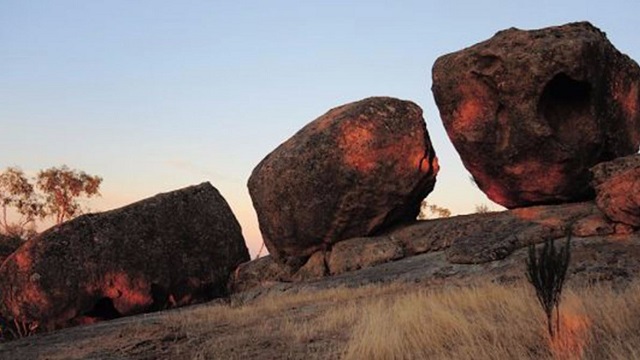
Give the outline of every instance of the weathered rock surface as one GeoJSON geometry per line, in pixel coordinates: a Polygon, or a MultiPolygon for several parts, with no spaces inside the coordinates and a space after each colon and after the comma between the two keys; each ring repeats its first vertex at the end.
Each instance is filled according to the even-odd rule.
{"type": "Polygon", "coordinates": [[[386,237],[374,237],[372,238],[355,238],[340,242],[333,247],[328,257],[327,266],[331,275],[339,274],[396,260],[405,257],[405,252],[401,244],[386,237]]]}
{"type": "Polygon", "coordinates": [[[635,227],[640,227],[640,155],[635,155],[619,158],[612,161],[599,164],[592,168],[593,178],[593,184],[596,190],[596,202],[601,211],[613,221],[623,223],[635,227]]]}
{"type": "Polygon", "coordinates": [[[433,93],[448,135],[479,187],[492,200],[508,208],[585,200],[593,197],[588,169],[598,163],[637,152],[640,141],[640,69],[634,61],[617,51],[602,32],[588,23],[584,22],[537,30],[525,31],[513,28],[499,32],[490,39],[463,50],[440,57],[433,66],[433,93]]]}
{"type": "Polygon", "coordinates": [[[302,263],[316,251],[330,248],[336,242],[355,237],[372,235],[400,222],[413,220],[418,215],[420,203],[434,187],[438,164],[422,116],[422,110],[414,103],[386,97],[373,97],[335,108],[310,123],[267,156],[254,170],[248,182],[249,189],[265,243],[275,261],[295,266],[302,263]]]}
{"type": "MultiPolygon", "coordinates": [[[[527,256],[527,247],[515,251],[503,259],[482,263],[451,263],[447,258],[446,251],[437,251],[420,254],[345,273],[299,282],[283,281],[266,283],[262,286],[249,288],[232,296],[242,299],[248,300],[267,295],[294,293],[298,291],[320,290],[337,287],[357,287],[372,284],[399,282],[421,283],[426,286],[454,286],[475,284],[488,280],[498,283],[510,283],[518,281],[525,281],[525,260],[527,256]]],[[[585,285],[605,281],[609,282],[613,285],[622,287],[640,279],[640,234],[634,234],[581,237],[573,237],[571,245],[571,260],[568,272],[568,281],[573,285],[585,285]]]]}
{"type": "Polygon", "coordinates": [[[235,270],[228,286],[232,293],[238,293],[252,288],[261,287],[267,287],[277,282],[288,282],[292,281],[293,274],[293,270],[285,265],[275,262],[270,254],[260,258],[240,264],[235,270]]]}
{"type": "Polygon", "coordinates": [[[50,229],[30,240],[7,259],[0,269],[0,310],[5,317],[49,329],[67,326],[103,318],[110,318],[198,302],[225,294],[228,277],[238,264],[250,259],[238,223],[225,200],[211,184],[203,183],[143,200],[122,208],[102,213],[85,215],[50,229]]]}
{"type": "Polygon", "coordinates": [[[564,239],[570,229],[574,237],[588,238],[607,236],[611,239],[639,236],[619,227],[600,212],[594,202],[586,202],[560,205],[531,207],[491,213],[466,215],[422,221],[407,225],[403,225],[377,236],[355,238],[339,242],[328,251],[317,251],[300,270],[276,263],[270,256],[244,264],[240,267],[231,283],[236,292],[283,283],[315,280],[374,267],[425,253],[438,253],[442,261],[438,268],[453,267],[464,264],[488,264],[501,261],[529,245],[543,242],[547,239],[564,239]]]}
{"type": "Polygon", "coordinates": [[[620,232],[616,228],[616,224],[612,223],[605,215],[598,211],[598,212],[576,221],[573,225],[573,230],[572,228],[573,235],[580,237],[599,236],[605,236],[620,232]]]}
{"type": "Polygon", "coordinates": [[[4,260],[22,245],[22,240],[18,237],[12,236],[8,236],[0,233],[0,266],[4,261],[4,260]]]}

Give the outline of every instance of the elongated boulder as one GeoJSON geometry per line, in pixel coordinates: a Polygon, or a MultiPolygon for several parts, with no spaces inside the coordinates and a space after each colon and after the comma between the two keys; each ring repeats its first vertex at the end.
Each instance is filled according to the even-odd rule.
{"type": "Polygon", "coordinates": [[[225,200],[209,182],[146,199],[119,209],[101,213],[84,215],[48,230],[29,241],[9,257],[0,268],[0,311],[4,317],[42,328],[51,329],[203,301],[224,294],[228,277],[238,264],[250,260],[238,223],[225,200]]]}
{"type": "Polygon", "coordinates": [[[582,200],[594,197],[588,169],[598,163],[637,152],[640,141],[640,69],[635,62],[615,49],[603,32],[585,21],[537,30],[525,31],[513,28],[499,32],[492,38],[468,48],[440,57],[433,66],[433,93],[449,137],[478,186],[492,200],[508,208],[582,200]]]}
{"type": "Polygon", "coordinates": [[[636,227],[640,227],[640,155],[635,155],[619,158],[612,161],[599,164],[592,168],[593,176],[593,183],[596,190],[596,202],[601,211],[609,218],[614,221],[636,227]]]}
{"type": "Polygon", "coordinates": [[[373,97],[332,109],[306,126],[262,160],[252,172],[248,186],[257,215],[265,244],[276,261],[294,266],[299,265],[315,251],[330,248],[332,244],[348,238],[372,235],[396,223],[415,219],[419,211],[420,202],[432,191],[439,168],[419,106],[411,102],[385,97],[373,97]]]}

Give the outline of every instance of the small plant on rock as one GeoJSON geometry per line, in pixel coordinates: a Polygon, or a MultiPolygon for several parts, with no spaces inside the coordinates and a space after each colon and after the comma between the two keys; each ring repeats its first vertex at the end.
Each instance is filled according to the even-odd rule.
{"type": "Polygon", "coordinates": [[[33,336],[38,330],[38,322],[29,322],[19,321],[15,319],[13,320],[9,320],[1,315],[0,316],[0,342],[18,339],[26,337],[33,336]]]}
{"type": "Polygon", "coordinates": [[[559,310],[560,298],[570,259],[570,252],[571,232],[569,229],[565,244],[560,250],[556,249],[553,239],[547,239],[538,253],[534,244],[530,244],[527,262],[527,277],[530,283],[534,286],[537,297],[546,315],[549,335],[554,338],[553,321],[553,309],[556,308],[556,333],[560,328],[560,314],[559,310]]]}

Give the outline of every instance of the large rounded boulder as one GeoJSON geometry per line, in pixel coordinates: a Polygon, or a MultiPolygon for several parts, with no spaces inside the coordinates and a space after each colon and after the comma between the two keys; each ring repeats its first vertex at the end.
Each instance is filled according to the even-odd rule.
{"type": "Polygon", "coordinates": [[[569,202],[592,198],[594,193],[590,183],[589,168],[598,163],[637,152],[640,141],[640,69],[634,61],[614,48],[603,32],[585,21],[537,30],[525,31],[513,28],[499,32],[492,38],[468,48],[440,57],[433,66],[433,93],[449,137],[478,186],[492,200],[508,208],[540,204],[569,202]]]}
{"type": "Polygon", "coordinates": [[[411,102],[385,97],[373,97],[335,108],[308,124],[259,163],[251,175],[248,185],[266,246],[276,261],[296,266],[316,251],[330,248],[332,244],[348,238],[372,235],[396,223],[415,219],[421,202],[433,189],[438,168],[437,158],[431,144],[420,107],[411,102]]]}
{"type": "Polygon", "coordinates": [[[84,215],[50,229],[30,240],[10,256],[0,268],[0,311],[4,317],[34,327],[52,329],[203,301],[225,294],[227,279],[238,264],[250,260],[238,223],[226,201],[210,183],[204,183],[146,199],[122,208],[101,213],[84,215]]]}

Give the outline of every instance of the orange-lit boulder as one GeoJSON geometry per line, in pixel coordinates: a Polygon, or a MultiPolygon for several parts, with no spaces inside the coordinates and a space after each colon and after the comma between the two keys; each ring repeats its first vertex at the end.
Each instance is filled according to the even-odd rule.
{"type": "Polygon", "coordinates": [[[248,186],[257,215],[265,244],[276,261],[297,266],[315,251],[330,248],[332,244],[345,239],[371,235],[399,222],[414,220],[419,212],[420,203],[433,189],[438,168],[437,159],[429,138],[420,107],[411,102],[385,97],[373,97],[335,108],[308,124],[259,163],[248,180],[248,186]]]}
{"type": "Polygon", "coordinates": [[[250,259],[238,223],[225,200],[210,183],[203,184],[161,194],[112,211],[85,215],[50,229],[32,239],[11,255],[0,268],[0,311],[4,317],[29,324],[38,324],[40,328],[51,329],[87,322],[194,303],[224,295],[228,278],[237,265],[250,259]]]}
{"type": "Polygon", "coordinates": [[[440,57],[433,66],[433,93],[448,135],[478,186],[492,200],[508,208],[539,204],[575,201],[594,197],[588,169],[597,163],[637,152],[640,141],[640,69],[634,61],[617,51],[602,32],[588,23],[584,22],[524,32],[514,28],[498,32],[493,38],[468,48],[440,57]]]}
{"type": "Polygon", "coordinates": [[[596,190],[596,202],[598,206],[605,215],[613,221],[622,223],[636,227],[640,227],[640,155],[635,155],[619,158],[612,161],[599,164],[592,168],[593,176],[593,183],[596,190]]]}

